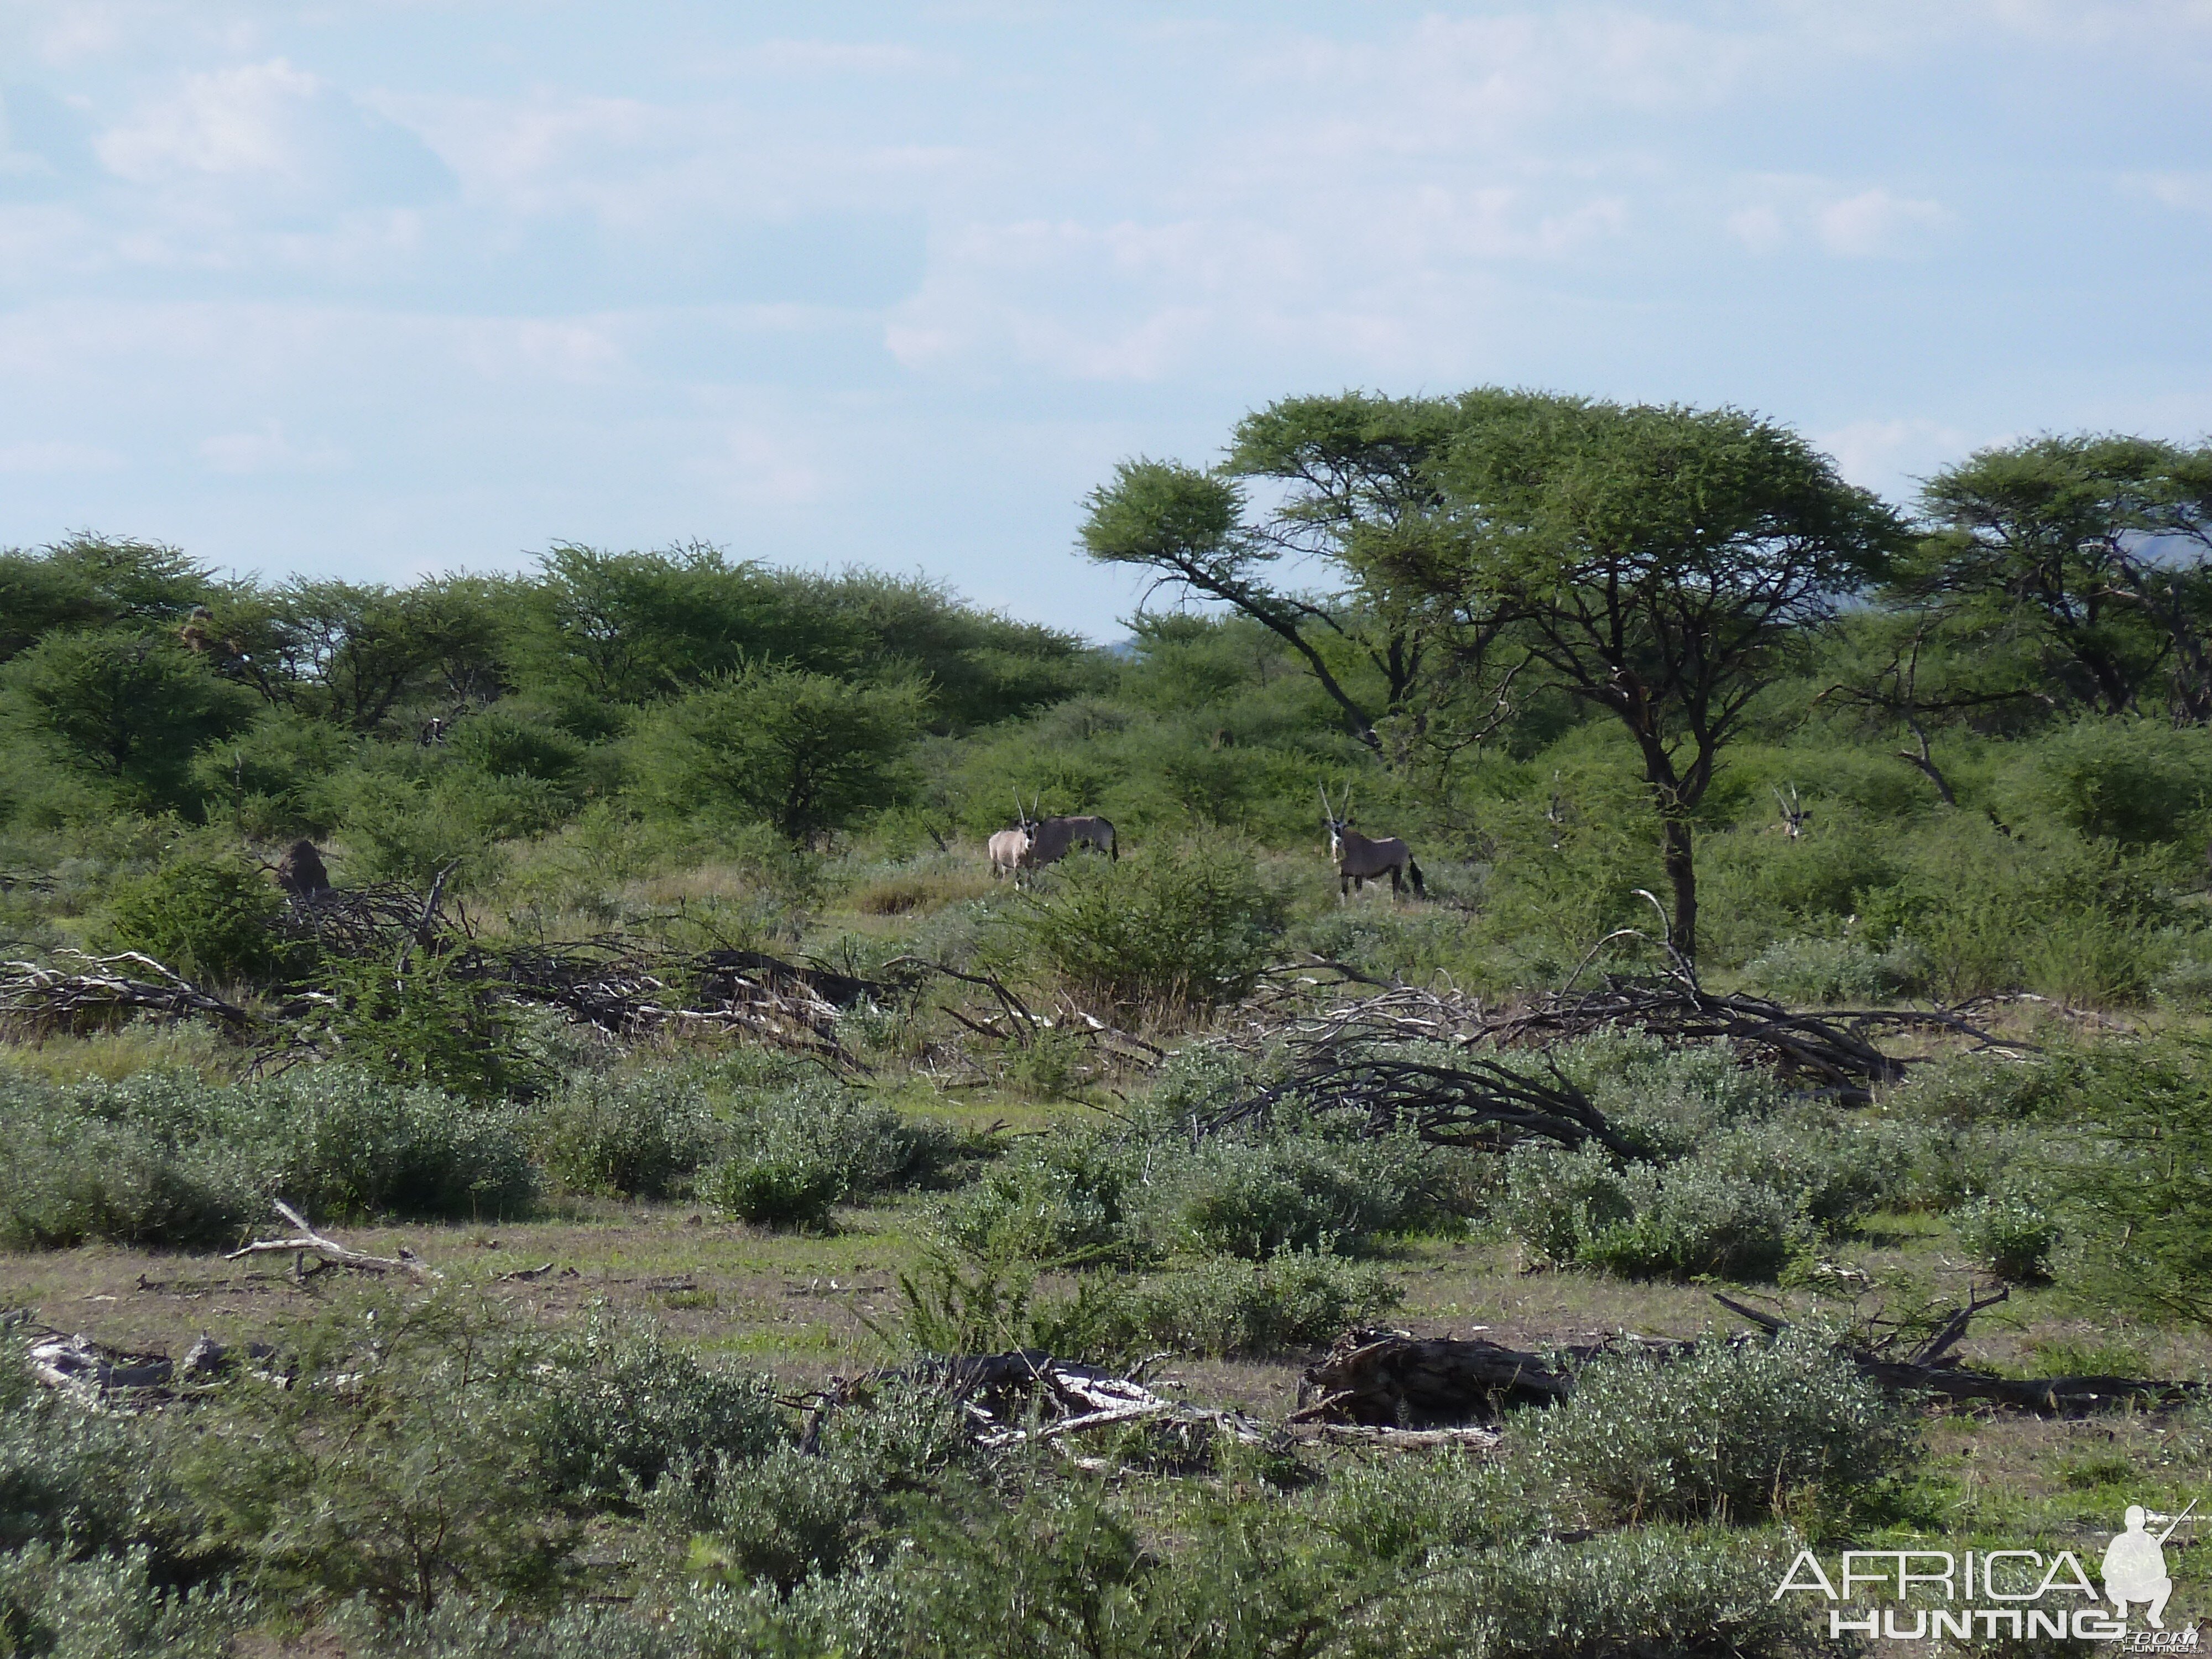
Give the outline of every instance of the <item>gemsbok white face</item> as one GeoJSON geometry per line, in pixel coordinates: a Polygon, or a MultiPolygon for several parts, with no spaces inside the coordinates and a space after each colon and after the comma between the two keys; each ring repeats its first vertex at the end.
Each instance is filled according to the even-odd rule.
{"type": "Polygon", "coordinates": [[[1424,876],[1406,842],[1396,837],[1370,838],[1351,828],[1351,795],[1348,785],[1341,808],[1331,805],[1324,786],[1320,791],[1325,820],[1329,833],[1331,858],[1339,873],[1340,898],[1348,898],[1352,891],[1363,889],[1365,880],[1389,875],[1394,898],[1401,893],[1404,883],[1409,881],[1416,896],[1425,896],[1424,876]]]}

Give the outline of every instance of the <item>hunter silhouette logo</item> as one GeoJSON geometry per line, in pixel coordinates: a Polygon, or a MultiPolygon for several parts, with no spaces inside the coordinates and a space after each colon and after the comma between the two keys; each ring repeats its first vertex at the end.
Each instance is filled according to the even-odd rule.
{"type": "Polygon", "coordinates": [[[2131,1504],[2102,1553],[2100,1593],[2081,1557],[2071,1550],[1915,1548],[1843,1551],[1832,1572],[1810,1548],[1799,1551],[1770,1599],[1808,1593],[1829,1601],[1827,1633],[1832,1640],[1855,1637],[1905,1644],[1975,1638],[2116,1643],[2126,1652],[2196,1653],[2201,1638],[2192,1620],[2167,1631],[2164,1618],[2175,1586],[2166,1561],[2165,1547],[2197,1508],[2194,1498],[2177,1515],[2163,1515],[2131,1504]],[[2142,1608],[2145,1625],[2130,1631],[2131,1611],[2142,1608]]]}
{"type": "Polygon", "coordinates": [[[2131,1603],[2145,1603],[2147,1622],[2153,1629],[2163,1629],[2162,1614],[2174,1587],[2165,1564],[2163,1546],[2194,1507],[2194,1499],[2180,1514],[2169,1519],[2163,1531],[2153,1535],[2148,1529],[2148,1512],[2141,1505],[2130,1505],[2124,1516],[2124,1530],[2115,1535],[2106,1547],[2102,1562],[2102,1576],[2106,1596],[2123,1621],[2128,1618],[2131,1603]]]}

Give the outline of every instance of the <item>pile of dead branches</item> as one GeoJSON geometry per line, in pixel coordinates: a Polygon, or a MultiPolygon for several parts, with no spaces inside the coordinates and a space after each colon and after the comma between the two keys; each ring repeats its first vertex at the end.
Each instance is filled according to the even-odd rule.
{"type": "Polygon", "coordinates": [[[99,957],[73,951],[58,951],[49,962],[0,961],[0,1030],[15,1036],[37,1038],[55,1035],[82,1035],[144,1017],[173,1020],[198,1016],[212,1018],[233,1034],[244,1034],[258,1024],[247,1011],[196,985],[151,957],[133,951],[99,957]]]}
{"type": "Polygon", "coordinates": [[[1032,1442],[1049,1445],[1082,1468],[1103,1467],[1073,1451],[1070,1438],[1096,1431],[1143,1425],[1170,1455],[1197,1455],[1213,1436],[1223,1436],[1243,1443],[1257,1443],[1266,1437],[1260,1425],[1238,1413],[1205,1409],[1164,1398],[1135,1376],[1058,1358],[1041,1351],[1019,1351],[929,1359],[852,1379],[833,1378],[830,1389],[815,1397],[800,1448],[811,1453],[818,1449],[822,1429],[830,1413],[860,1404],[886,1383],[930,1389],[957,1401],[969,1434],[983,1449],[1004,1449],[1032,1442]]]}
{"type": "Polygon", "coordinates": [[[1199,1126],[1201,1135],[1267,1116],[1291,1099],[1315,1111],[1357,1113],[1369,1135],[1411,1130],[1434,1144],[1502,1150],[1532,1134],[1571,1147],[1593,1139],[1621,1157],[1638,1152],[1547,1056],[1553,1047],[1605,1030],[1644,1031],[1670,1043],[1725,1042],[1747,1064],[1759,1064],[1848,1105],[1870,1103],[1875,1087],[1900,1081],[1910,1062],[1879,1047],[1877,1034],[1917,1029],[1967,1038],[1975,1052],[2020,1052],[1954,1010],[1800,1012],[1751,994],[1708,993],[1686,976],[1656,981],[1610,981],[1597,989],[1563,992],[1496,1009],[1462,993],[1398,986],[1312,1010],[1293,988],[1279,987],[1246,1008],[1243,1024],[1215,1041],[1231,1050],[1279,1057],[1281,1079],[1199,1126]],[[1469,1052],[1476,1049],[1534,1056],[1535,1066],[1469,1052]]]}

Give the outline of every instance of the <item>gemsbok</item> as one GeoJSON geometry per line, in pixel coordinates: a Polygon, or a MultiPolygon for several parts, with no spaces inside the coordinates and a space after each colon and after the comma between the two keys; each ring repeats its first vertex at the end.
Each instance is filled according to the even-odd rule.
{"type": "Polygon", "coordinates": [[[1351,793],[1348,784],[1341,809],[1331,806],[1324,785],[1320,793],[1330,839],[1330,854],[1339,873],[1340,898],[1347,898],[1352,890],[1364,889],[1364,881],[1389,875],[1395,900],[1402,891],[1402,881],[1409,881],[1416,896],[1425,896],[1424,876],[1406,842],[1396,837],[1370,838],[1350,828],[1351,793]]]}
{"type": "Polygon", "coordinates": [[[1015,827],[994,833],[988,842],[988,852],[994,880],[1012,876],[1018,885],[1021,870],[1028,867],[1036,826],[1017,796],[1017,822],[1015,827]]]}
{"type": "Polygon", "coordinates": [[[1057,817],[1033,823],[1028,859],[1030,868],[1057,862],[1078,848],[1087,847],[1106,853],[1112,860],[1118,861],[1118,845],[1115,828],[1107,818],[1093,815],[1057,817]]]}
{"type": "Polygon", "coordinates": [[[1786,797],[1781,788],[1773,787],[1772,791],[1782,815],[1781,822],[1775,827],[1784,837],[1794,841],[1802,839],[1811,811],[1801,805],[1796,786],[1793,782],[1790,785],[1786,797]]]}

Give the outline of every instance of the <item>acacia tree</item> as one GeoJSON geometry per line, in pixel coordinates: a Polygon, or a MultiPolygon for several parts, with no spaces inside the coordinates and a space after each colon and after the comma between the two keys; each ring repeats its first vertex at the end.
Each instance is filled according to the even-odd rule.
{"type": "Polygon", "coordinates": [[[1781,673],[1808,629],[1828,619],[1838,598],[1877,577],[1904,536],[1900,521],[1870,495],[1846,483],[1794,432],[1738,411],[1619,405],[1571,398],[1482,390],[1459,399],[1451,447],[1432,467],[1454,533],[1374,540],[1358,547],[1358,567],[1369,583],[1399,603],[1426,607],[1449,626],[1462,654],[1531,677],[1617,716],[1636,744],[1659,824],[1674,905],[1668,942],[1686,960],[1694,958],[1698,910],[1692,819],[1757,693],[1781,673]]]}
{"type": "Polygon", "coordinates": [[[2169,677],[2169,707],[2175,719],[2199,724],[2212,719],[2212,656],[2205,640],[2212,610],[2212,445],[2190,450],[2155,441],[2117,435],[2047,436],[1982,451],[1928,482],[1921,502],[1934,531],[1899,568],[1899,595],[1932,609],[1954,632],[2025,632],[2041,650],[2044,672],[2084,702],[2114,715],[2139,708],[2143,692],[2162,671],[2169,677]]]}
{"type": "Polygon", "coordinates": [[[1376,550],[1442,532],[1445,518],[1432,467],[1451,441],[1456,410],[1448,399],[1394,399],[1347,393],[1283,400],[1241,421],[1224,463],[1212,471],[1143,459],[1121,464],[1113,482],[1092,493],[1081,539],[1093,559],[1150,568],[1159,584],[1225,604],[1272,631],[1294,649],[1362,744],[1388,757],[1389,721],[1402,720],[1415,739],[1426,736],[1448,698],[1436,676],[1456,660],[1429,639],[1427,613],[1376,591],[1304,595],[1275,586],[1271,570],[1286,558],[1308,560],[1345,578],[1376,550]],[[1258,481],[1273,505],[1254,515],[1246,481],[1258,481]]]}

